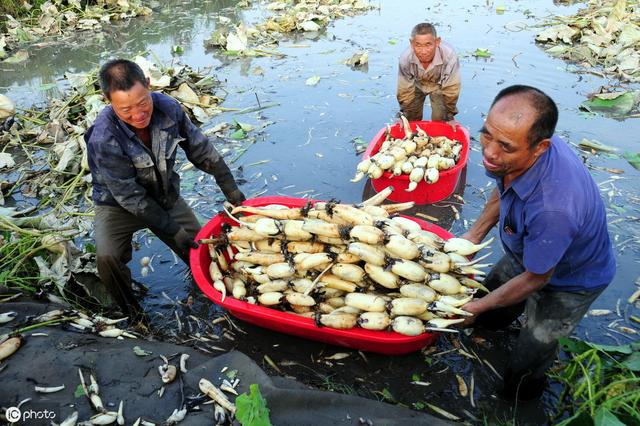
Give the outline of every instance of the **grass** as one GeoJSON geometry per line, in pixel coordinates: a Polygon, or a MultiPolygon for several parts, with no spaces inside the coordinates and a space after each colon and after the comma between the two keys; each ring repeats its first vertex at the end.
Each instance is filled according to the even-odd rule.
{"type": "Polygon", "coordinates": [[[609,425],[640,425],[640,345],[640,341],[625,345],[613,346],[590,343],[574,339],[560,339],[563,350],[569,355],[568,359],[563,360],[561,370],[550,375],[565,386],[561,396],[557,419],[560,426],[570,426],[582,424],[609,425]]]}
{"type": "Polygon", "coordinates": [[[35,292],[37,288],[40,279],[39,270],[33,258],[41,252],[47,251],[42,246],[39,237],[28,235],[13,236],[7,231],[2,231],[0,235],[1,242],[0,246],[0,284],[10,288],[14,288],[31,292],[35,292]]]}

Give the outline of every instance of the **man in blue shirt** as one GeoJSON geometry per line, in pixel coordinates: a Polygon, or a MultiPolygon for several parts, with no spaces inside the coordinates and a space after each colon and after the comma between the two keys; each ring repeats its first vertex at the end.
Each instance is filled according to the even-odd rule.
{"type": "Polygon", "coordinates": [[[201,227],[192,210],[180,196],[180,176],[174,169],[178,145],[184,150],[189,161],[202,170],[213,175],[226,198],[235,205],[245,200],[228,167],[211,142],[189,119],[178,102],[163,94],[149,92],[149,81],[137,64],[126,60],[114,60],[104,64],[99,73],[100,84],[104,95],[111,103],[100,114],[85,136],[93,187],[93,200],[95,204],[95,234],[98,272],[102,281],[122,310],[133,321],[144,318],[141,308],[133,294],[131,286],[131,273],[126,264],[132,259],[131,239],[135,231],[148,228],[188,264],[190,249],[198,246],[193,239],[201,227]]]}
{"type": "Polygon", "coordinates": [[[558,113],[556,105],[546,94],[532,87],[516,85],[503,89],[494,100],[480,135],[484,166],[488,175],[496,180],[497,185],[479,218],[463,237],[475,243],[481,242],[497,222],[505,254],[488,275],[484,283],[492,291],[487,295],[465,305],[464,309],[475,315],[468,321],[492,328],[506,327],[524,311],[526,318],[505,373],[503,394],[529,400],[541,395],[545,385],[545,373],[555,358],[558,346],[558,338],[570,335],[591,304],[611,281],[615,273],[615,261],[607,227],[605,208],[597,186],[583,163],[567,144],[554,134],[558,113]]]}

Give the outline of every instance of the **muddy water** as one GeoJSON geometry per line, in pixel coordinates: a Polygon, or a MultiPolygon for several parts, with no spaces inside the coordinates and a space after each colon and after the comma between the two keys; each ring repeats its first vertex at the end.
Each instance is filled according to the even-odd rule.
{"type": "MultiPolygon", "coordinates": [[[[232,166],[246,196],[271,195],[334,197],[353,203],[372,192],[365,183],[349,183],[358,160],[352,140],[359,137],[368,142],[385,123],[395,122],[397,57],[406,46],[411,26],[420,21],[435,22],[442,38],[452,44],[460,55],[463,86],[457,118],[475,138],[492,99],[501,88],[518,83],[533,85],[546,91],[560,106],[558,132],[575,145],[586,138],[636,152],[640,123],[637,119],[618,120],[583,114],[577,106],[607,81],[589,73],[570,73],[572,67],[543,53],[533,42],[536,22],[550,14],[571,14],[578,6],[557,6],[550,2],[522,1],[508,5],[505,14],[496,14],[496,2],[470,1],[452,7],[452,2],[382,1],[379,9],[362,16],[337,21],[321,34],[295,36],[282,42],[276,49],[285,57],[231,58],[204,49],[203,43],[215,27],[218,14],[249,24],[265,17],[266,11],[233,9],[233,1],[192,1],[156,3],[153,16],[111,26],[103,35],[92,37],[85,34],[52,44],[48,41],[33,49],[27,63],[9,66],[0,64],[0,91],[11,96],[23,107],[46,100],[65,88],[63,73],[88,71],[110,57],[129,57],[147,49],[163,61],[179,60],[194,67],[212,67],[227,91],[224,107],[245,108],[278,104],[257,113],[219,115],[206,127],[233,120],[266,126],[246,152],[232,166]],[[354,71],[341,62],[362,49],[370,52],[368,68],[354,71]],[[493,53],[490,59],[477,59],[470,54],[478,48],[487,48],[493,53]],[[316,86],[304,85],[310,76],[322,77],[316,86]],[[182,56],[171,55],[172,45],[184,48],[182,56]]],[[[355,352],[286,336],[240,323],[247,335],[237,334],[235,341],[223,341],[218,346],[239,348],[260,361],[265,353],[281,366],[282,373],[325,388],[392,401],[424,409],[423,402],[431,402],[467,420],[519,418],[520,422],[538,424],[545,422],[544,410],[553,405],[553,389],[541,403],[517,408],[493,398],[496,376],[487,365],[462,356],[456,351],[439,355],[418,353],[397,358],[355,352]],[[460,397],[454,373],[475,382],[475,399],[460,397]],[[345,351],[351,356],[341,362],[322,361],[322,356],[345,351]],[[409,384],[416,380],[431,384],[423,386],[409,384]]],[[[638,240],[638,173],[622,158],[581,152],[596,181],[602,184],[618,256],[618,273],[613,283],[592,307],[619,310],[623,316],[639,312],[625,303],[637,278],[638,240]],[[613,180],[607,168],[623,169],[621,179],[613,180]]],[[[181,264],[153,237],[141,233],[132,266],[135,276],[151,288],[144,302],[158,324],[175,327],[174,306],[161,293],[175,300],[195,296],[194,313],[207,318],[215,308],[202,298],[181,264]],[[139,276],[138,258],[153,253],[155,272],[145,279],[139,276]]],[[[481,163],[477,140],[473,142],[468,165],[457,191],[465,203],[453,198],[419,210],[439,219],[438,225],[460,235],[478,215],[491,188],[481,163]],[[452,206],[460,213],[456,219],[452,206]]],[[[221,198],[211,178],[195,171],[186,171],[183,178],[183,193],[204,221],[218,211],[221,198]]],[[[509,331],[488,336],[465,336],[460,340],[468,352],[475,352],[501,371],[505,352],[514,336],[509,331]]],[[[604,344],[626,343],[631,338],[606,327],[617,315],[586,317],[577,333],[604,344]]],[[[443,337],[437,344],[435,353],[455,349],[459,342],[443,337]]],[[[501,250],[494,244],[492,259],[498,260],[501,250]]]]}

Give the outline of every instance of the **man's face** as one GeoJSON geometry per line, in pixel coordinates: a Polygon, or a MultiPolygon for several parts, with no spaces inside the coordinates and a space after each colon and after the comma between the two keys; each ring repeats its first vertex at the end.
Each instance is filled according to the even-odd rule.
{"type": "Polygon", "coordinates": [[[483,164],[486,170],[496,175],[504,178],[506,185],[522,174],[534,164],[538,156],[545,152],[550,143],[549,139],[542,140],[535,148],[529,148],[528,133],[533,123],[537,117],[537,113],[524,96],[515,94],[507,96],[498,101],[491,109],[481,130],[480,140],[483,154],[483,164]]]}
{"type": "Polygon", "coordinates": [[[144,129],[149,125],[153,109],[153,103],[149,89],[139,82],[136,82],[136,84],[126,91],[113,91],[111,94],[111,103],[114,111],[121,120],[136,129],[144,129]]]}
{"type": "Polygon", "coordinates": [[[411,41],[411,45],[415,54],[422,63],[430,63],[433,59],[435,55],[436,49],[440,42],[440,37],[436,38],[431,34],[423,34],[421,35],[415,35],[414,39],[411,41]]]}

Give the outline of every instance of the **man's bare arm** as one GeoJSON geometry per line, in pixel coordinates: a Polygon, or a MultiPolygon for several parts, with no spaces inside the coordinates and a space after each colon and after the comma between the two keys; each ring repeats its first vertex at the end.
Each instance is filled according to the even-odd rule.
{"type": "Polygon", "coordinates": [[[500,208],[500,201],[497,188],[494,188],[481,214],[469,230],[463,235],[461,237],[466,239],[475,243],[480,243],[499,220],[500,208]]]}

